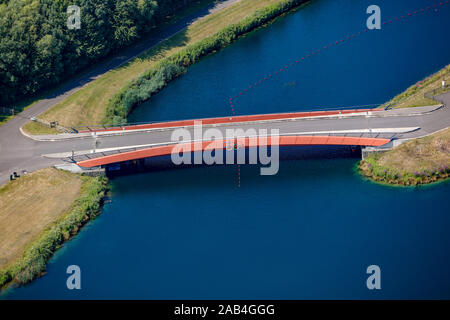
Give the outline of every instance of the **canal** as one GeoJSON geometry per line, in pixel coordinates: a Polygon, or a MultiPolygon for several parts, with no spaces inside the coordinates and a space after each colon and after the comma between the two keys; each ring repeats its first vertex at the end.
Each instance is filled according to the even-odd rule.
{"type": "MultiPolygon", "coordinates": [[[[449,182],[415,189],[382,186],[363,180],[354,170],[358,158],[300,159],[293,157],[281,162],[279,173],[274,176],[260,176],[257,166],[241,166],[241,187],[238,187],[237,166],[202,167],[176,170],[161,170],[111,179],[111,203],[106,204],[100,217],[86,226],[76,238],[65,245],[50,261],[46,275],[27,286],[10,290],[2,297],[8,299],[297,299],[331,299],[450,298],[450,232],[449,182]],[[66,289],[66,267],[76,264],[82,269],[82,291],[66,289]],[[369,291],[366,286],[366,268],[373,264],[381,266],[381,290],[369,291]]],[[[229,97],[233,97],[233,108],[238,115],[274,112],[281,112],[381,104],[449,63],[450,45],[447,32],[450,28],[450,5],[408,17],[409,13],[439,2],[424,0],[398,1],[378,0],[383,21],[393,20],[378,30],[363,32],[367,18],[366,9],[374,1],[316,0],[299,10],[278,19],[273,23],[248,35],[224,50],[202,60],[153,98],[136,109],[129,119],[134,122],[168,120],[232,115],[229,97]]]]}

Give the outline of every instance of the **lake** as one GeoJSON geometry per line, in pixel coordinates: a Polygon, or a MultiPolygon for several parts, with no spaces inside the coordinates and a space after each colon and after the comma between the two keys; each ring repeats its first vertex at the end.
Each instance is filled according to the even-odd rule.
{"type": "MultiPolygon", "coordinates": [[[[87,225],[76,238],[68,243],[51,259],[45,276],[24,287],[7,291],[2,298],[11,299],[369,299],[450,299],[450,221],[449,182],[418,188],[404,188],[381,186],[362,179],[355,171],[356,158],[291,159],[281,161],[279,173],[273,176],[260,176],[258,166],[241,165],[241,188],[237,183],[237,166],[198,167],[175,170],[162,170],[118,177],[111,180],[111,202],[105,205],[101,216],[87,225]],[[66,267],[74,264],[80,266],[82,273],[82,291],[66,289],[66,267]],[[368,290],[366,268],[373,264],[381,267],[381,290],[368,290]]],[[[236,96],[234,107],[236,115],[323,109],[381,104],[449,63],[450,45],[446,31],[450,29],[450,4],[409,17],[409,13],[439,2],[422,0],[400,1],[378,0],[383,21],[394,20],[381,28],[358,35],[366,27],[366,9],[373,1],[317,0],[246,36],[227,48],[202,60],[190,68],[187,74],[172,82],[161,92],[133,112],[129,121],[137,122],[229,116],[231,112],[229,98],[236,96]],[[248,87],[270,74],[274,76],[255,88],[248,87]],[[339,40],[345,40],[326,49],[322,48],[339,40]]],[[[290,157],[288,149],[283,151],[286,159],[290,157]]]]}

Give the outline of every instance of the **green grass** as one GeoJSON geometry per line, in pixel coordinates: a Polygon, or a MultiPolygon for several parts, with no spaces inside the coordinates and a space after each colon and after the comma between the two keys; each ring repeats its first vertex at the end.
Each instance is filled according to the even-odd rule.
{"type": "MultiPolygon", "coordinates": [[[[399,185],[414,185],[427,184],[448,179],[449,178],[450,154],[450,129],[448,128],[425,137],[411,140],[402,144],[391,150],[381,154],[375,153],[360,162],[358,168],[361,174],[375,181],[386,184],[399,185]]],[[[447,86],[450,79],[450,64],[436,73],[410,87],[404,92],[398,95],[381,107],[383,108],[389,105],[393,108],[402,108],[423,106],[440,104],[440,102],[424,97],[425,93],[435,90],[434,95],[436,95],[447,92],[449,88],[441,90],[442,84],[442,80],[446,80],[447,86]]]]}
{"type": "Polygon", "coordinates": [[[45,271],[46,263],[63,242],[74,236],[85,223],[99,214],[101,202],[107,187],[107,180],[103,177],[90,177],[73,174],[55,169],[44,169],[19,178],[15,181],[11,181],[0,188],[0,288],[13,281],[19,284],[27,283],[39,276],[45,271]]]}
{"type": "Polygon", "coordinates": [[[391,150],[381,154],[376,153],[372,154],[364,160],[360,162],[359,167],[362,174],[376,181],[390,184],[407,185],[414,185],[431,183],[441,180],[448,179],[450,171],[450,128],[441,131],[425,137],[411,140],[402,144],[391,150]]]}
{"type": "MultiPolygon", "coordinates": [[[[411,86],[407,90],[400,94],[396,96],[391,100],[380,107],[380,108],[384,108],[391,104],[391,108],[398,108],[415,107],[424,106],[435,105],[439,104],[439,102],[425,97],[424,94],[430,91],[437,89],[441,87],[442,80],[446,80],[447,85],[450,81],[450,64],[436,73],[425,79],[411,86]]],[[[445,93],[444,89],[439,93],[445,93]]]]}
{"type": "Polygon", "coordinates": [[[58,130],[54,128],[51,128],[33,121],[29,121],[31,122],[26,123],[22,128],[25,132],[31,135],[47,135],[59,134],[58,130]]]}

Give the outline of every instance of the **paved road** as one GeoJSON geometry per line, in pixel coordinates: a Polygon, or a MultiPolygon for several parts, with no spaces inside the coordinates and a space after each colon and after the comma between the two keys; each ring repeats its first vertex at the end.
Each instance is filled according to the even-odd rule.
{"type": "MultiPolygon", "coordinates": [[[[267,129],[270,134],[270,129],[278,129],[280,134],[294,134],[339,135],[390,138],[395,135],[396,139],[419,137],[448,127],[450,123],[450,92],[441,96],[442,101],[446,104],[441,108],[412,108],[408,109],[374,112],[369,117],[364,113],[357,115],[341,117],[319,117],[315,119],[305,119],[266,121],[247,123],[221,124],[214,127],[225,133],[225,129],[233,129],[240,128],[244,130],[251,128],[256,130],[267,129]],[[372,133],[367,132],[368,127],[372,129],[372,133]],[[406,130],[401,128],[410,128],[406,130]]],[[[57,164],[62,163],[62,158],[68,156],[73,151],[77,154],[89,153],[94,149],[127,148],[152,144],[166,144],[173,143],[171,137],[174,128],[168,128],[163,130],[146,130],[124,134],[120,133],[104,136],[62,139],[55,141],[37,141],[25,138],[17,131],[13,137],[0,136],[0,184],[8,180],[11,172],[24,170],[31,171],[57,164]]],[[[192,133],[192,127],[188,130],[192,133]]]]}

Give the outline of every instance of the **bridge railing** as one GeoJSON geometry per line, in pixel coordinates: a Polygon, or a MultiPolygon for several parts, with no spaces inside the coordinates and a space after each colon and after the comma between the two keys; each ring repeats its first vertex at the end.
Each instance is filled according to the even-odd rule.
{"type": "MultiPolygon", "coordinates": [[[[445,85],[439,87],[435,89],[428,91],[424,93],[424,97],[428,99],[433,100],[440,103],[442,103],[444,102],[440,100],[435,97],[448,91],[450,91],[450,84],[446,83],[448,82],[448,80],[444,80],[445,85]]],[[[388,110],[395,106],[395,102],[394,104],[389,104],[383,109],[388,110]]]]}
{"type": "MultiPolygon", "coordinates": [[[[158,121],[134,122],[125,123],[116,125],[83,125],[70,128],[77,131],[94,131],[101,130],[116,129],[121,130],[126,127],[129,128],[129,127],[159,123],[163,124],[166,123],[181,121],[190,121],[199,120],[198,119],[177,119],[158,121]]],[[[317,108],[311,108],[302,110],[290,111],[282,112],[285,113],[306,113],[310,112],[333,111],[349,111],[353,110],[356,111],[361,109],[370,108],[375,108],[380,106],[382,104],[368,104],[366,105],[360,105],[350,106],[346,108],[341,106],[339,107],[317,108]]],[[[210,118],[224,118],[231,117],[229,114],[210,118]]],[[[238,117],[241,115],[236,115],[232,117],[238,117]]],[[[258,115],[257,113],[253,115],[258,115]]],[[[209,119],[205,117],[204,119],[209,119]]]]}

